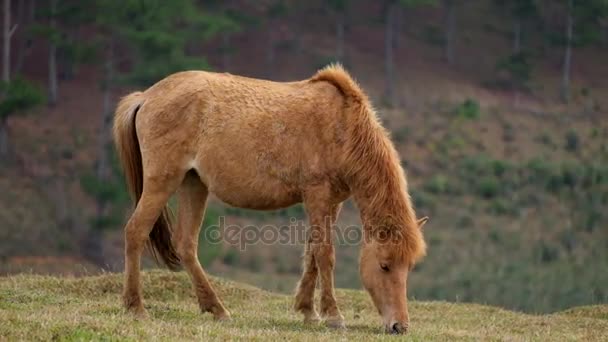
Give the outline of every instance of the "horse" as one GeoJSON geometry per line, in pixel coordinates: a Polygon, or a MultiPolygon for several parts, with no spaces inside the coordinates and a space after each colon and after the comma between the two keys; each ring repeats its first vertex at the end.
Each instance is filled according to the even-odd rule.
{"type": "Polygon", "coordinates": [[[272,210],[303,203],[310,225],[303,258],[303,273],[296,289],[294,309],[302,314],[305,322],[323,322],[330,327],[345,328],[344,320],[335,298],[334,281],[335,254],[331,232],[344,201],[352,197],[359,211],[365,237],[361,243],[360,277],[382,319],[384,328],[388,333],[406,333],[409,325],[406,288],[408,272],[427,252],[421,228],[427,218],[417,220],[400,160],[387,131],[381,124],[365,92],[341,65],[330,65],[318,71],[309,79],[290,82],[277,82],[203,71],[186,71],[172,74],[144,91],[131,93],[119,101],[114,117],[113,138],[135,208],[125,227],[125,275],[123,303],[127,311],[138,317],[147,317],[143,303],[140,270],[141,255],[146,246],[173,271],[182,265],[189,274],[202,312],[209,312],[218,320],[230,319],[230,314],[213,288],[197,257],[198,237],[209,194],[234,207],[262,210],[272,210]],[[173,224],[167,202],[174,193],[178,197],[177,224],[173,224]],[[320,283],[320,317],[314,303],[316,282],[320,283]]]}

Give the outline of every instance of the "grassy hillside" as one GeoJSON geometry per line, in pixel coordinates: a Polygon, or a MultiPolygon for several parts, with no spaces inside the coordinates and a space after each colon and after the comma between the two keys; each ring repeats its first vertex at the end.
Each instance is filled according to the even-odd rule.
{"type": "MultiPolygon", "coordinates": [[[[387,109],[384,97],[384,27],[379,2],[358,2],[345,36],[346,66],[370,95],[403,160],[417,213],[432,217],[425,229],[430,252],[410,277],[411,294],[419,299],[474,302],[534,313],[554,312],[581,305],[608,303],[608,257],[608,81],[608,45],[575,47],[572,75],[572,101],[565,106],[558,98],[563,47],[543,42],[540,33],[524,33],[524,48],[530,52],[531,79],[525,92],[496,88],[504,76],[495,66],[512,52],[511,19],[492,7],[492,1],[464,0],[458,15],[454,65],[443,62],[441,41],[442,7],[407,9],[397,36],[395,81],[398,105],[387,109]]],[[[109,207],[112,217],[101,232],[97,231],[97,206],[89,188],[100,151],[99,136],[103,100],[100,82],[104,75],[100,64],[81,65],[70,78],[59,80],[59,101],[56,106],[43,106],[8,121],[15,161],[8,164],[0,159],[0,274],[24,272],[78,274],[95,269],[122,270],[123,244],[122,228],[131,207],[124,193],[109,207]],[[85,254],[89,234],[103,243],[104,264],[93,265],[85,254]]],[[[291,292],[299,276],[303,244],[254,244],[245,251],[228,245],[210,246],[202,240],[199,254],[208,272],[282,293],[291,292]]],[[[292,16],[275,20],[280,33],[272,76],[276,80],[304,79],[333,59],[336,46],[333,14],[294,12],[292,16]]],[[[198,54],[207,59],[212,70],[257,77],[267,77],[267,34],[263,26],[232,34],[230,65],[224,64],[224,41],[219,37],[197,44],[198,54]]],[[[207,223],[217,222],[218,216],[227,216],[226,224],[283,226],[293,218],[307,220],[301,206],[271,213],[232,209],[212,199],[207,223]]],[[[359,288],[358,246],[337,245],[336,285],[340,287],[359,288]]],[[[47,41],[36,41],[25,61],[24,77],[47,85],[47,41]]],[[[349,201],[341,213],[339,226],[358,225],[359,213],[349,201]]],[[[122,187],[118,178],[96,190],[107,195],[122,187]]],[[[133,89],[115,89],[113,101],[133,89]]]]}
{"type": "MultiPolygon", "coordinates": [[[[349,328],[345,331],[336,331],[320,326],[308,326],[301,323],[300,317],[291,310],[291,297],[268,292],[249,286],[217,278],[212,280],[233,314],[233,320],[229,322],[214,322],[210,315],[199,315],[187,274],[153,271],[144,274],[144,287],[150,319],[137,321],[125,315],[120,305],[121,275],[113,274],[81,278],[64,278],[24,275],[0,278],[0,339],[15,340],[134,340],[255,339],[264,340],[282,338],[293,340],[389,340],[397,338],[380,333],[379,318],[366,293],[354,290],[338,290],[338,297],[349,328]]],[[[407,338],[413,340],[548,340],[558,341],[573,340],[598,341],[608,339],[608,306],[593,306],[576,308],[550,315],[534,316],[481,305],[456,303],[412,301],[410,305],[412,329],[407,338]]]]}

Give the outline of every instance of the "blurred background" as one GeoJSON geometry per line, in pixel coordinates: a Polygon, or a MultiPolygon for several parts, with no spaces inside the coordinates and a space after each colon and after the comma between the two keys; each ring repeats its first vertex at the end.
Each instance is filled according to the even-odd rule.
{"type": "MultiPolygon", "coordinates": [[[[485,303],[528,312],[549,312],[577,305],[608,301],[608,0],[331,0],[327,1],[251,0],[90,0],[2,0],[2,81],[0,111],[0,274],[23,272],[76,275],[122,270],[123,247],[122,228],[131,208],[109,135],[116,100],[131,91],[144,88],[177,70],[202,69],[281,81],[305,79],[330,62],[341,61],[369,93],[402,158],[418,214],[432,217],[425,228],[430,253],[409,278],[409,293],[412,298],[485,303]]],[[[208,272],[276,291],[291,292],[299,279],[302,245],[252,245],[244,251],[227,244],[210,244],[201,240],[199,255],[208,272]]],[[[271,213],[235,209],[213,200],[207,212],[204,229],[212,229],[222,215],[229,224],[282,225],[305,218],[301,205],[271,213]]],[[[359,288],[358,247],[339,245],[335,280],[339,287],[359,288]]],[[[358,224],[358,212],[350,201],[341,213],[340,225],[358,224]]]]}

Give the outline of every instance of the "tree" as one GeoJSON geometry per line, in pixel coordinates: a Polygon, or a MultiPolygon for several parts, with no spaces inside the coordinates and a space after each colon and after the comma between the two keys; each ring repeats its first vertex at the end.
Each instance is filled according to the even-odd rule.
{"type": "Polygon", "coordinates": [[[16,64],[14,69],[16,73],[19,73],[22,69],[25,58],[29,51],[33,43],[32,40],[32,35],[30,30],[35,21],[36,5],[36,0],[20,0],[18,8],[18,20],[21,32],[17,47],[16,58],[16,64]]]}
{"type": "Polygon", "coordinates": [[[0,105],[0,159],[5,161],[9,159],[11,149],[10,146],[9,135],[8,118],[15,115],[23,113],[27,110],[33,108],[44,100],[41,91],[30,83],[22,79],[18,78],[8,82],[2,82],[0,85],[1,100],[0,105]]]}
{"type": "Polygon", "coordinates": [[[513,23],[512,36],[512,55],[518,55],[522,50],[522,40],[525,34],[524,33],[527,25],[538,20],[539,11],[538,6],[538,0],[516,0],[510,1],[494,0],[497,9],[502,13],[509,13],[513,23]]]}
{"type": "Polygon", "coordinates": [[[50,6],[49,27],[52,32],[51,39],[49,39],[49,69],[48,101],[49,105],[55,105],[57,101],[58,91],[57,68],[57,34],[56,36],[57,28],[57,4],[58,0],[50,0],[50,6]]]}
{"type": "Polygon", "coordinates": [[[208,24],[206,36],[209,37],[217,35],[221,35],[222,41],[221,53],[222,55],[222,70],[230,70],[231,66],[231,59],[234,49],[231,43],[231,39],[234,34],[240,32],[242,23],[251,24],[253,20],[238,8],[237,4],[233,1],[210,0],[206,0],[205,5],[214,15],[208,18],[207,23],[208,24]]]}
{"type": "Polygon", "coordinates": [[[78,41],[72,38],[82,26],[94,21],[94,4],[90,2],[63,0],[49,0],[38,7],[37,11],[41,18],[35,24],[32,17],[29,24],[30,28],[29,33],[35,36],[42,38],[48,42],[48,79],[47,98],[49,106],[55,105],[59,98],[59,82],[62,75],[64,78],[73,76],[75,64],[92,61],[95,53],[95,43],[87,40],[78,41]]]}
{"type": "Polygon", "coordinates": [[[83,256],[97,265],[105,266],[102,245],[104,231],[117,226],[121,217],[119,209],[124,207],[126,195],[119,183],[118,172],[110,144],[110,128],[112,120],[114,97],[114,91],[118,85],[149,86],[172,73],[189,69],[207,69],[208,65],[204,58],[187,55],[187,48],[194,42],[211,37],[234,28],[229,18],[223,13],[210,13],[202,12],[194,0],[177,0],[173,1],[151,0],[143,2],[139,0],[97,0],[89,11],[95,14],[94,20],[98,29],[97,43],[104,48],[102,56],[104,80],[100,83],[103,101],[98,136],[98,151],[94,171],[82,177],[81,185],[96,202],[96,211],[88,229],[84,234],[81,245],[83,256]],[[118,69],[117,64],[130,64],[130,69],[118,69]],[[120,56],[117,52],[117,46],[121,47],[120,56]]]}
{"type": "Polygon", "coordinates": [[[335,60],[344,63],[345,53],[345,30],[347,13],[352,0],[332,0],[327,3],[331,9],[335,13],[336,19],[336,34],[336,45],[335,60]]]}
{"type": "Polygon", "coordinates": [[[3,82],[7,83],[10,81],[11,61],[11,39],[17,28],[17,25],[11,26],[11,0],[3,0],[3,63],[2,78],[3,82]]]}
{"type": "Polygon", "coordinates": [[[573,41],[574,21],[573,17],[574,5],[574,0],[567,0],[566,21],[565,44],[564,58],[563,62],[561,90],[560,92],[562,100],[566,103],[570,102],[569,101],[570,95],[570,78],[571,68],[572,48],[573,41]]]}
{"type": "Polygon", "coordinates": [[[276,66],[275,64],[276,56],[277,37],[281,32],[277,30],[279,19],[287,14],[289,9],[288,5],[285,0],[277,0],[271,2],[270,6],[268,6],[266,10],[267,24],[267,42],[266,65],[266,77],[270,79],[274,79],[276,66]]]}
{"type": "Polygon", "coordinates": [[[455,9],[455,5],[456,0],[443,0],[444,14],[444,58],[446,62],[450,65],[454,63],[454,37],[456,28],[455,27],[456,16],[455,9]]]}
{"type": "Polygon", "coordinates": [[[563,34],[560,40],[564,48],[562,68],[562,79],[560,87],[560,98],[567,104],[570,100],[570,88],[573,48],[587,45],[597,42],[601,40],[602,28],[602,22],[608,15],[608,1],[604,0],[589,0],[585,1],[565,0],[561,0],[558,2],[548,2],[544,5],[548,7],[555,6],[560,6],[563,19],[563,34]]]}
{"type": "Polygon", "coordinates": [[[397,12],[400,5],[407,9],[423,5],[429,5],[436,4],[438,0],[385,0],[383,4],[383,11],[385,30],[384,36],[385,56],[385,93],[384,95],[387,105],[396,107],[397,103],[395,79],[394,50],[395,35],[397,20],[397,12]]]}

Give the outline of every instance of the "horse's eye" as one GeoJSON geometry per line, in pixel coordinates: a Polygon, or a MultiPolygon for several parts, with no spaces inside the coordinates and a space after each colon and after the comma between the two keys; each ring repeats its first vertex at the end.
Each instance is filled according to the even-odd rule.
{"type": "Polygon", "coordinates": [[[380,264],[381,269],[385,272],[388,272],[389,270],[389,266],[386,264],[380,264]]]}

